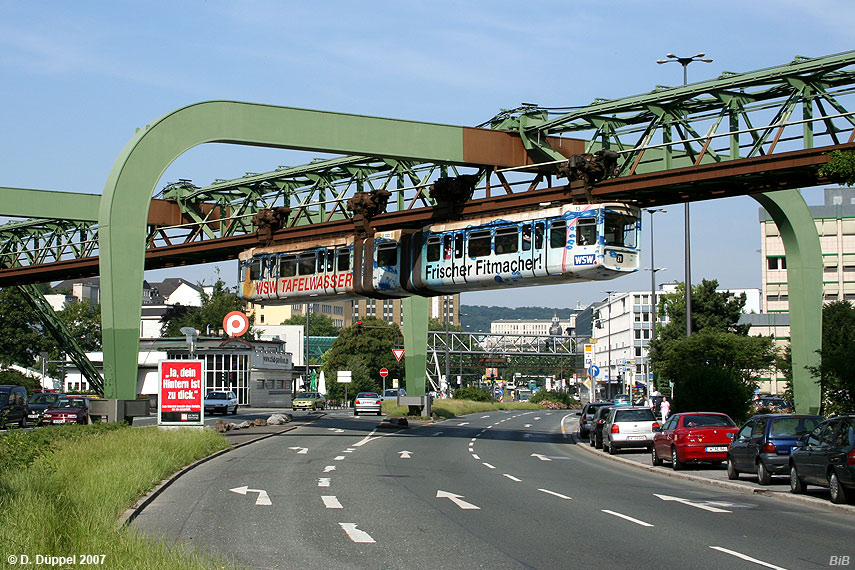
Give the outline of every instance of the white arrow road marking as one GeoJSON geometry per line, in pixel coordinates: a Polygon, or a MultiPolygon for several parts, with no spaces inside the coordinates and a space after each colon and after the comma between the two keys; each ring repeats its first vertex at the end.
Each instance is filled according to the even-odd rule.
{"type": "Polygon", "coordinates": [[[340,456],[336,456],[334,459],[334,461],[340,461],[345,459],[345,456],[341,455],[340,456]]]}
{"type": "Polygon", "coordinates": [[[517,478],[516,477],[509,474],[503,474],[503,476],[511,480],[516,482],[520,482],[522,480],[517,478]]]}
{"type": "Polygon", "coordinates": [[[265,490],[249,489],[248,486],[241,487],[230,489],[230,491],[238,494],[245,495],[251,492],[257,493],[259,494],[256,500],[256,505],[263,506],[268,506],[273,505],[269,497],[267,492],[265,490]]]}
{"type": "Polygon", "coordinates": [[[731,513],[732,511],[727,510],[701,503],[694,502],[688,499],[664,495],[656,494],[654,493],[655,496],[665,501],[673,501],[688,505],[697,508],[717,513],[731,513]]]}
{"type": "Polygon", "coordinates": [[[407,459],[411,458],[411,453],[414,453],[409,451],[404,450],[397,453],[399,454],[401,459],[407,459]]]}
{"type": "Polygon", "coordinates": [[[602,512],[624,519],[639,525],[649,527],[653,527],[654,525],[645,522],[638,519],[633,518],[626,515],[609,510],[602,510],[602,512]]]}
{"type": "Polygon", "coordinates": [[[297,451],[297,454],[307,454],[308,450],[308,448],[298,447],[289,447],[288,449],[297,451]]]}
{"type": "Polygon", "coordinates": [[[551,459],[545,455],[532,453],[530,456],[535,457],[542,461],[551,461],[551,459]]]}
{"type": "Polygon", "coordinates": [[[568,496],[549,490],[540,488],[542,489],[538,489],[539,491],[567,500],[572,500],[572,498],[568,496]]]}
{"type": "Polygon", "coordinates": [[[338,500],[336,496],[321,496],[322,500],[324,504],[327,509],[341,509],[343,508],[341,504],[338,500]]]}
{"type": "Polygon", "coordinates": [[[722,547],[714,546],[710,546],[711,549],[714,549],[731,555],[754,563],[775,570],[785,570],[784,568],[756,559],[732,550],[727,549],[722,547]]]}
{"type": "Polygon", "coordinates": [[[330,486],[331,478],[319,478],[318,481],[318,487],[328,487],[330,486]]]}
{"type": "Polygon", "coordinates": [[[357,529],[357,524],[353,523],[339,523],[339,524],[353,542],[360,543],[375,543],[375,540],[367,533],[361,530],[357,529]]]}
{"type": "Polygon", "coordinates": [[[439,498],[448,498],[460,508],[466,510],[480,510],[480,507],[477,506],[462,500],[463,496],[444,491],[438,490],[436,497],[439,498]]]}
{"type": "Polygon", "coordinates": [[[456,425],[461,426],[469,425],[469,422],[461,422],[456,425]]]}
{"type": "Polygon", "coordinates": [[[333,471],[336,469],[335,466],[325,466],[324,471],[322,472],[327,473],[333,471]]]}
{"type": "Polygon", "coordinates": [[[488,463],[484,462],[482,462],[482,464],[490,469],[495,469],[495,466],[492,465],[488,463]]]}

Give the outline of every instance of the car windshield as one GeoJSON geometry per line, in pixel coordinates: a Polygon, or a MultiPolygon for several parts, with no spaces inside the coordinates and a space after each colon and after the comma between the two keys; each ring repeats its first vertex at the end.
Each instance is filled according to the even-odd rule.
{"type": "Polygon", "coordinates": [[[212,392],[207,395],[205,399],[216,400],[223,400],[228,399],[228,395],[226,393],[222,392],[212,392]]]}
{"type": "Polygon", "coordinates": [[[648,409],[637,409],[635,410],[618,410],[615,415],[615,422],[644,421],[656,421],[652,411],[648,409]]]}
{"type": "Polygon", "coordinates": [[[47,393],[38,393],[31,396],[28,403],[33,404],[51,404],[57,400],[58,396],[59,395],[47,393]]]}
{"type": "Polygon", "coordinates": [[[53,408],[81,408],[85,407],[85,400],[82,398],[60,398],[54,403],[53,408]]]}
{"type": "Polygon", "coordinates": [[[683,425],[686,427],[735,427],[734,422],[728,417],[720,415],[704,414],[691,414],[683,417],[683,425]]]}
{"type": "Polygon", "coordinates": [[[298,399],[314,399],[317,395],[313,393],[302,393],[297,396],[298,399]]]}
{"type": "Polygon", "coordinates": [[[791,417],[789,418],[786,417],[782,418],[777,418],[773,419],[770,435],[773,437],[796,437],[811,431],[822,421],[822,418],[814,418],[810,417],[806,418],[791,417]]]}

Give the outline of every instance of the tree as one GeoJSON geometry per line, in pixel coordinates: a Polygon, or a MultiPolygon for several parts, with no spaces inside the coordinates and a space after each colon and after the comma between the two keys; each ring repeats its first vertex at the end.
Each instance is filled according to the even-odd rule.
{"type": "Polygon", "coordinates": [[[76,339],[82,350],[87,351],[99,351],[101,347],[102,334],[101,325],[101,304],[93,305],[87,300],[71,303],[62,309],[57,315],[64,324],[72,337],[76,339]]]}
{"type": "Polygon", "coordinates": [[[855,368],[852,364],[855,353],[855,307],[848,301],[836,301],[823,306],[822,349],[818,351],[820,355],[820,365],[815,367],[810,367],[811,372],[821,386],[823,413],[840,413],[851,412],[855,407],[855,368]]]}
{"type": "Polygon", "coordinates": [[[369,391],[380,392],[382,381],[378,373],[380,368],[393,368],[394,358],[392,350],[399,335],[396,325],[388,325],[383,321],[374,317],[367,317],[363,322],[362,332],[358,332],[356,325],[341,330],[329,351],[324,354],[322,368],[325,374],[328,397],[332,399],[344,399],[344,385],[336,383],[337,373],[341,370],[351,370],[353,382],[348,386],[348,397],[352,398],[360,391],[369,391]]]}
{"type": "MultiPolygon", "coordinates": [[[[334,324],[331,318],[321,313],[309,312],[309,330],[311,336],[338,336],[340,331],[334,324]]],[[[299,325],[305,328],[306,322],[305,316],[298,315],[294,315],[280,324],[285,325],[299,325]]]]}
{"type": "Polygon", "coordinates": [[[10,365],[15,364],[26,367],[33,367],[40,352],[47,349],[51,346],[51,340],[45,336],[35,312],[27,302],[17,287],[8,287],[0,290],[0,313],[3,317],[0,321],[0,364],[10,365]]]}
{"type": "Polygon", "coordinates": [[[674,411],[681,410],[703,409],[727,413],[738,419],[744,418],[756,381],[757,373],[770,367],[776,355],[772,338],[748,336],[748,327],[738,325],[738,319],[745,302],[745,296],[716,292],[717,280],[705,280],[693,290],[692,314],[694,335],[685,336],[685,305],[684,286],[680,284],[676,293],[666,295],[659,307],[660,316],[667,316],[671,321],[658,329],[658,338],[651,343],[650,357],[657,377],[657,386],[662,387],[674,383],[674,411]]]}
{"type": "Polygon", "coordinates": [[[222,323],[225,315],[233,311],[244,311],[246,303],[234,292],[227,287],[224,281],[218,278],[210,294],[203,290],[201,294],[201,307],[176,307],[166,313],[161,319],[162,327],[162,335],[167,336],[182,336],[180,329],[184,327],[192,327],[204,333],[208,330],[219,331],[222,327],[222,323]]]}
{"type": "Polygon", "coordinates": [[[845,185],[850,186],[855,185],[855,152],[849,150],[844,151],[833,151],[829,154],[830,160],[818,170],[818,174],[845,185]]]}

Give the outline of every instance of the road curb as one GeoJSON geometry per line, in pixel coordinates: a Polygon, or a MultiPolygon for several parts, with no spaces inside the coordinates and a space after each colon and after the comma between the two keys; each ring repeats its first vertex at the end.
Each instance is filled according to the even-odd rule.
{"type": "Polygon", "coordinates": [[[217,451],[186,466],[178,471],[168,478],[163,480],[148,493],[137,501],[134,505],[124,511],[119,517],[118,522],[120,527],[126,527],[156,498],[173,483],[185,474],[196,467],[222,455],[250,444],[278,435],[291,431],[310,422],[305,422],[298,425],[289,425],[280,430],[273,432],[259,435],[259,436],[249,440],[234,444],[227,448],[217,451]]]}
{"type": "Polygon", "coordinates": [[[579,439],[575,431],[570,437],[577,446],[594,455],[638,468],[653,473],[664,476],[693,481],[734,491],[744,494],[765,496],[785,502],[809,505],[827,510],[841,512],[849,514],[855,514],[855,506],[832,503],[823,499],[797,494],[776,492],[766,489],[759,489],[731,481],[720,481],[682,472],[677,472],[639,463],[625,458],[610,454],[592,447],[579,439]]]}

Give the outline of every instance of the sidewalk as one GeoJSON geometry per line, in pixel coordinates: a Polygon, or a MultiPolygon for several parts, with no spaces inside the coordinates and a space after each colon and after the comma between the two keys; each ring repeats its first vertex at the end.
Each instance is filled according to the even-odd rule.
{"type": "Polygon", "coordinates": [[[570,435],[577,446],[592,454],[627,465],[661,475],[699,482],[747,494],[758,494],[793,503],[799,503],[855,515],[855,505],[839,505],[830,502],[827,489],[811,486],[804,496],[790,493],[788,476],[772,476],[772,484],[764,486],[758,484],[756,475],[741,474],[738,480],[728,480],[725,465],[716,466],[709,464],[685,465],[683,470],[675,472],[667,461],[662,467],[653,467],[650,453],[645,450],[623,450],[614,455],[590,446],[588,442],[580,440],[576,431],[570,435]]]}

